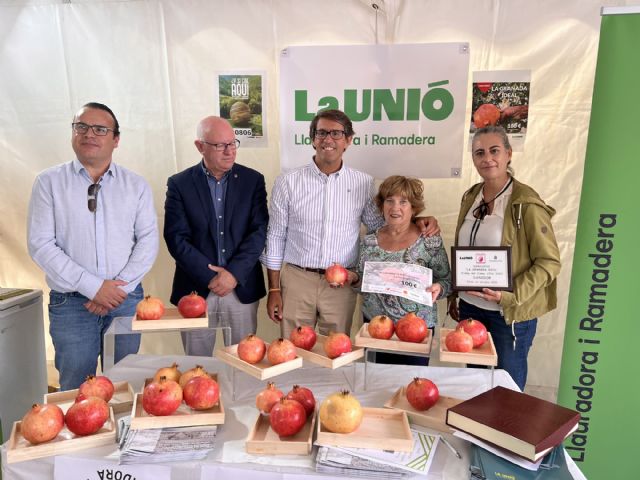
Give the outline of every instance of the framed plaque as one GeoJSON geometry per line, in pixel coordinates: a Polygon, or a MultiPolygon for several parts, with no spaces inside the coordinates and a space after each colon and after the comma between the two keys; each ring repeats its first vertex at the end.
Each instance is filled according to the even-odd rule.
{"type": "Polygon", "coordinates": [[[512,291],[513,287],[511,260],[511,247],[475,247],[451,247],[452,279],[453,289],[460,291],[489,289],[512,291]]]}

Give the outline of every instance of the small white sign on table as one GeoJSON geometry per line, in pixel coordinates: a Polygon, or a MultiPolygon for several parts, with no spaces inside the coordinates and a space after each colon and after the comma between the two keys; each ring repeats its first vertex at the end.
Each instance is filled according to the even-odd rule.
{"type": "Polygon", "coordinates": [[[396,262],[379,262],[365,261],[361,291],[365,292],[385,294],[399,296],[427,306],[432,306],[432,294],[425,289],[432,285],[432,270],[419,265],[396,262]]]}
{"type": "Polygon", "coordinates": [[[54,480],[171,480],[171,467],[158,465],[120,465],[116,462],[113,462],[98,458],[94,459],[74,457],[70,456],[56,456],[54,463],[54,480]]]}

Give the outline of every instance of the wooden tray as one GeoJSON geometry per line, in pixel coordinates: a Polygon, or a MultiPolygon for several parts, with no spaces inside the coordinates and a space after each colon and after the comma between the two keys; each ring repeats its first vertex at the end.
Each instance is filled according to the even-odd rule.
{"type": "Polygon", "coordinates": [[[448,333],[453,332],[453,329],[440,328],[440,348],[439,346],[440,361],[481,365],[490,366],[497,366],[498,358],[494,343],[491,334],[488,332],[488,339],[481,347],[475,348],[470,352],[466,353],[448,351],[445,344],[445,339],[448,333]]]}
{"type": "MultiPolygon", "coordinates": [[[[166,416],[153,416],[144,411],[142,404],[142,399],[143,393],[137,393],[134,397],[134,401],[132,411],[130,429],[147,429],[171,427],[182,427],[223,424],[225,420],[225,414],[221,392],[218,404],[212,408],[207,410],[193,410],[183,402],[177,410],[172,415],[166,416]]],[[[217,373],[208,373],[217,383],[218,381],[217,373]]],[[[154,379],[146,377],[144,386],[148,385],[154,379]]]]}
{"type": "Polygon", "coordinates": [[[312,363],[319,365],[326,368],[335,369],[351,363],[356,360],[364,357],[364,350],[362,347],[352,346],[353,350],[334,359],[330,359],[326,354],[323,346],[328,337],[317,333],[317,338],[316,343],[311,350],[306,350],[297,347],[298,355],[312,363]]]}
{"type": "Polygon", "coordinates": [[[251,454],[272,455],[288,454],[297,455],[307,455],[311,453],[312,447],[312,440],[316,418],[315,414],[311,415],[307,420],[305,425],[300,432],[290,437],[281,437],[272,430],[268,416],[259,414],[255,424],[246,441],[246,451],[251,454]]]}
{"type": "Polygon", "coordinates": [[[333,433],[326,430],[318,419],[316,429],[317,433],[316,444],[330,446],[364,448],[411,452],[413,448],[413,436],[411,432],[406,412],[394,409],[363,407],[364,416],[361,424],[356,431],[348,434],[333,433]]]}
{"type": "MultiPolygon", "coordinates": [[[[215,350],[215,356],[220,360],[260,380],[265,380],[302,367],[303,361],[301,355],[292,360],[276,365],[271,365],[268,361],[266,355],[258,364],[251,364],[240,359],[237,354],[238,344],[215,350]]],[[[269,344],[265,345],[268,349],[269,344]]]]}
{"type": "Polygon", "coordinates": [[[463,400],[451,397],[444,396],[440,396],[437,403],[432,407],[425,411],[420,411],[411,406],[406,398],[406,387],[401,387],[384,405],[385,407],[404,411],[407,413],[409,421],[413,424],[419,425],[442,432],[449,433],[453,433],[453,429],[446,424],[446,413],[447,409],[454,406],[463,401],[463,400]]]}
{"type": "Polygon", "coordinates": [[[195,318],[183,318],[176,307],[167,307],[162,317],[157,320],[138,320],[136,315],[133,316],[131,327],[131,331],[155,331],[170,330],[185,329],[208,328],[208,315],[207,311],[203,316],[195,318]]]}
{"type": "Polygon", "coordinates": [[[7,463],[11,463],[51,456],[70,453],[85,449],[109,445],[116,443],[116,423],[114,417],[113,409],[110,407],[110,416],[100,430],[94,434],[86,436],[77,436],[68,430],[65,425],[56,438],[48,442],[36,445],[32,445],[22,436],[21,429],[21,421],[14,422],[10,438],[7,445],[7,463]]]}
{"type": "Polygon", "coordinates": [[[154,416],[145,412],[142,405],[142,393],[137,393],[134,398],[134,402],[132,411],[130,428],[135,430],[138,429],[150,429],[172,427],[182,427],[212,425],[224,424],[225,418],[225,414],[221,397],[217,405],[210,409],[197,411],[192,409],[183,402],[177,410],[172,415],[164,416],[154,416]]]}
{"type": "MultiPolygon", "coordinates": [[[[130,412],[133,404],[134,391],[131,385],[127,381],[113,382],[115,388],[113,398],[109,401],[109,405],[113,408],[114,414],[126,412],[130,412]]],[[[44,397],[44,403],[53,403],[57,404],[66,411],[69,406],[74,403],[79,391],[77,388],[72,390],[62,391],[46,394],[44,397]]]]}
{"type": "Polygon", "coordinates": [[[356,335],[355,340],[355,345],[369,348],[394,352],[407,352],[418,353],[427,355],[431,352],[432,334],[431,329],[428,329],[427,337],[420,343],[407,342],[399,340],[395,332],[389,340],[372,338],[368,333],[367,324],[364,324],[356,335]]]}

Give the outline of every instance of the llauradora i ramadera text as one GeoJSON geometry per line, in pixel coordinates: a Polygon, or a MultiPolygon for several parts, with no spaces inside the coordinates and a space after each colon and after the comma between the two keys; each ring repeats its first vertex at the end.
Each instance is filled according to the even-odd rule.
{"type": "Polygon", "coordinates": [[[577,429],[571,437],[570,445],[566,447],[574,461],[583,462],[586,456],[589,426],[589,418],[588,414],[592,409],[595,390],[597,367],[599,356],[600,336],[605,318],[606,299],[614,248],[614,229],[616,225],[616,214],[600,214],[598,224],[594,252],[588,255],[593,265],[586,314],[579,322],[580,337],[578,341],[582,346],[580,369],[577,380],[571,388],[576,394],[575,409],[582,415],[577,429]]]}

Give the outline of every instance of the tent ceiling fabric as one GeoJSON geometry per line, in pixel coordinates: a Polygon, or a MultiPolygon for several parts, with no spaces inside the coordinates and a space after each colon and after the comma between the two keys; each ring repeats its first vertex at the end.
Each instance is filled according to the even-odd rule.
{"type": "MultiPolygon", "coordinates": [[[[0,0],[0,164],[2,168],[0,214],[0,285],[46,288],[43,274],[29,258],[26,246],[26,215],[32,183],[37,172],[72,158],[69,126],[73,114],[85,101],[102,101],[113,108],[122,126],[121,143],[115,154],[116,161],[143,175],[151,183],[161,228],[166,177],[199,161],[193,143],[197,121],[215,110],[212,98],[218,71],[261,70],[266,72],[266,122],[269,136],[267,149],[239,149],[238,161],[263,172],[270,187],[279,171],[278,53],[287,46],[391,43],[470,42],[472,71],[528,69],[532,71],[530,125],[524,153],[515,153],[513,162],[518,178],[534,187],[558,212],[554,222],[564,264],[559,281],[559,308],[542,319],[530,358],[529,384],[553,387],[557,385],[589,116],[597,50],[601,2],[593,0],[542,1],[514,0],[379,0],[377,13],[366,0],[286,0],[44,1],[0,0]]],[[[462,192],[479,179],[465,150],[462,179],[425,180],[428,210],[439,219],[445,241],[450,246],[462,192]]],[[[163,244],[158,260],[143,284],[147,291],[168,300],[173,264],[163,244]]],[[[260,307],[260,334],[272,339],[277,332],[260,307]]],[[[177,343],[143,344],[146,351],[163,352],[176,348],[177,343]]],[[[48,358],[52,357],[52,346],[48,341],[48,358]]],[[[627,2],[609,2],[622,7],[627,2]]]]}

